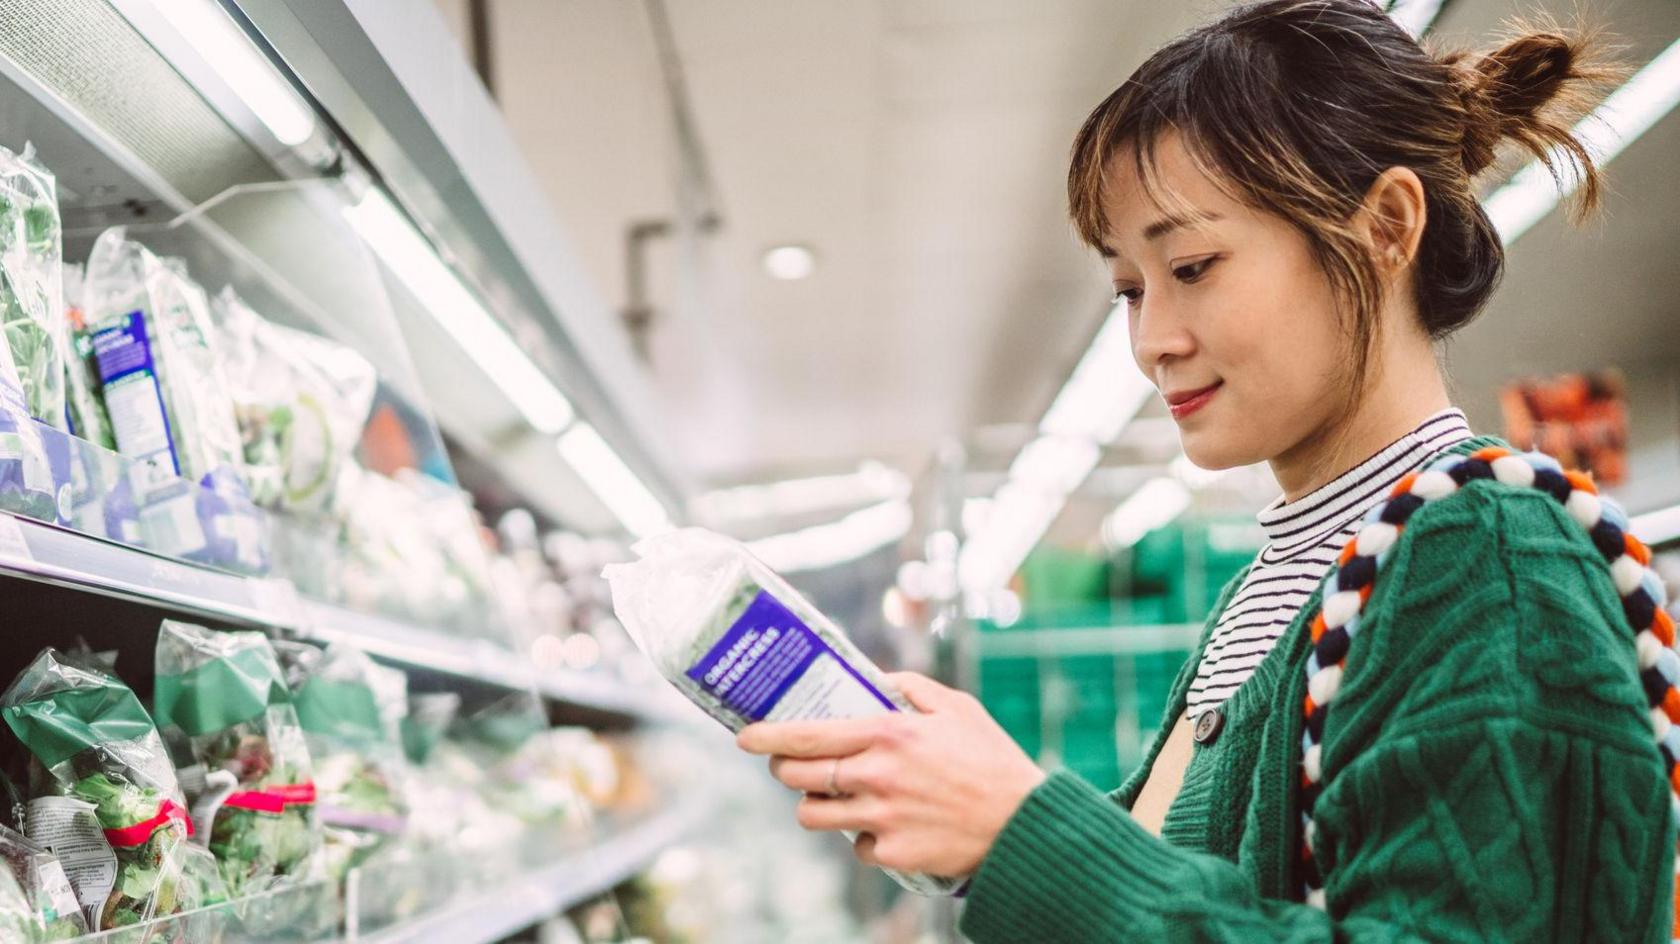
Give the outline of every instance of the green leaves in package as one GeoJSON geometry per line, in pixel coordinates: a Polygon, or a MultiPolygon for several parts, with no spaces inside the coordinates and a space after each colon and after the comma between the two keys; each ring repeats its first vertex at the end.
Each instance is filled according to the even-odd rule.
{"type": "Polygon", "coordinates": [[[88,260],[83,291],[84,314],[92,336],[95,365],[118,451],[140,461],[151,473],[142,493],[176,475],[215,488],[238,479],[242,460],[241,440],[228,387],[216,351],[216,339],[204,290],[189,278],[180,260],[158,258],[118,227],[101,233],[88,260]]]}
{"type": "Polygon", "coordinates": [[[65,428],[65,347],[67,339],[62,282],[62,239],[55,177],[34,159],[32,146],[19,155],[0,147],[0,323],[23,391],[28,414],[57,430],[65,428]]]}
{"type": "Polygon", "coordinates": [[[325,853],[329,876],[360,863],[403,831],[407,809],[403,789],[404,760],[398,728],[401,714],[406,711],[406,680],[400,672],[375,665],[364,652],[339,643],[323,650],[300,643],[275,642],[314,767],[318,817],[324,829],[325,853]],[[402,710],[381,710],[394,696],[404,702],[402,710]]]}
{"type": "Polygon", "coordinates": [[[375,396],[378,374],[366,358],[351,348],[319,336],[273,323],[254,312],[230,287],[215,298],[213,309],[220,336],[219,349],[243,440],[244,456],[253,499],[262,506],[319,513],[329,508],[334,490],[361,434],[375,396]]]}
{"type": "Polygon", "coordinates": [[[156,652],[155,712],[158,724],[173,742],[187,745],[191,761],[209,771],[226,771],[238,784],[211,816],[209,843],[232,895],[244,895],[292,883],[306,870],[321,840],[315,817],[316,786],[304,735],[272,645],[258,632],[221,632],[167,619],[160,628],[156,652]]]}
{"type": "Polygon", "coordinates": [[[32,756],[32,796],[26,816],[28,838],[58,853],[95,930],[123,927],[223,901],[227,894],[208,852],[188,841],[193,829],[173,767],[152,720],[131,690],[98,662],[44,649],[0,697],[0,716],[32,756]]]}

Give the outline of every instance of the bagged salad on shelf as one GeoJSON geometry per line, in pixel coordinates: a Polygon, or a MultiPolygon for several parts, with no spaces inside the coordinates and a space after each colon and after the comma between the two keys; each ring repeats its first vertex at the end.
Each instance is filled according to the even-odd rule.
{"type": "Polygon", "coordinates": [[[83,291],[84,314],[91,332],[98,379],[119,451],[148,465],[157,484],[176,476],[213,488],[233,487],[239,480],[242,457],[241,441],[228,384],[216,352],[216,340],[205,291],[189,278],[181,261],[160,259],[118,227],[101,233],[88,260],[83,291]]]}
{"type": "Polygon", "coordinates": [[[155,717],[164,734],[187,750],[177,765],[203,773],[221,771],[232,775],[237,784],[212,810],[201,806],[194,810],[199,826],[210,830],[208,845],[233,896],[250,894],[296,883],[308,870],[321,840],[314,813],[316,787],[305,739],[272,646],[261,632],[222,632],[167,619],[160,628],[156,651],[155,717]]]}
{"type": "MultiPolygon", "coordinates": [[[[89,932],[88,927],[71,884],[60,862],[51,851],[10,828],[0,827],[0,867],[0,879],[7,875],[14,879],[29,911],[28,922],[32,936],[22,939],[43,942],[65,941],[89,932]]],[[[0,930],[10,930],[9,904],[0,904],[0,930]]],[[[0,934],[0,940],[9,941],[17,939],[0,934]]],[[[7,898],[5,891],[0,891],[0,898],[7,898]]]]}
{"type": "Polygon", "coordinates": [[[66,330],[66,411],[69,429],[72,434],[107,450],[116,451],[116,443],[112,435],[109,417],[99,389],[97,362],[94,355],[93,339],[88,327],[83,301],[85,286],[85,270],[81,265],[66,264],[63,278],[66,330]]]}
{"type": "Polygon", "coordinates": [[[242,436],[244,460],[253,500],[266,507],[321,514],[331,506],[340,475],[355,448],[372,407],[378,382],[375,367],[356,350],[323,337],[277,324],[258,315],[229,286],[217,296],[212,307],[220,334],[220,353],[242,436]]]}
{"type": "Polygon", "coordinates": [[[396,720],[387,721],[381,707],[381,689],[389,689],[392,670],[375,665],[364,652],[338,643],[323,650],[304,643],[278,641],[273,644],[281,662],[313,766],[325,873],[336,879],[402,834],[406,822],[407,806],[403,790],[404,759],[396,720]]]}
{"type": "MultiPolygon", "coordinates": [[[[636,561],[608,566],[603,573],[611,588],[615,613],[639,648],[678,690],[733,732],[755,722],[852,718],[915,709],[892,688],[880,670],[849,639],[839,627],[738,542],[704,529],[686,528],[648,538],[635,545],[636,561]]],[[[959,886],[953,879],[886,871],[905,888],[926,895],[948,894],[959,886]]]]}
{"type": "Polygon", "coordinates": [[[193,828],[176,775],[154,723],[132,691],[96,659],[45,648],[0,697],[0,716],[31,755],[31,796],[26,815],[28,838],[57,852],[94,930],[116,929],[226,901],[226,890],[210,852],[189,841],[193,828]]]}
{"type": "Polygon", "coordinates": [[[0,319],[13,365],[21,383],[29,416],[56,429],[65,428],[65,345],[67,337],[62,282],[62,240],[55,176],[34,159],[33,146],[26,146],[21,156],[0,146],[0,319]]]}

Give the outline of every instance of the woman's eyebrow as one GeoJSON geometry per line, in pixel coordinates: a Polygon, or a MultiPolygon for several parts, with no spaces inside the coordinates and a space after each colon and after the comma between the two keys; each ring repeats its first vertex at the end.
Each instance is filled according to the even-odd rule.
{"type": "Polygon", "coordinates": [[[1204,223],[1218,220],[1222,218],[1218,213],[1197,213],[1193,217],[1171,216],[1158,220],[1150,224],[1143,229],[1143,236],[1146,241],[1153,241],[1179,228],[1195,223],[1204,223]]]}

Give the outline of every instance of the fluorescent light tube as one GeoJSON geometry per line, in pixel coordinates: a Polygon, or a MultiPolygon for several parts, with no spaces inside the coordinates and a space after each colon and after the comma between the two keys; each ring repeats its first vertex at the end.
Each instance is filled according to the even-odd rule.
{"type": "Polygon", "coordinates": [[[730,487],[711,491],[693,499],[689,507],[695,517],[708,522],[738,521],[799,515],[909,496],[913,484],[904,473],[878,462],[863,462],[855,472],[730,487]]]}
{"type": "MultiPolygon", "coordinates": [[[[1680,40],[1676,41],[1640,70],[1573,128],[1597,164],[1603,167],[1680,103],[1680,40]]],[[[1538,160],[1526,165],[1485,201],[1484,208],[1507,246],[1544,217],[1580,183],[1567,173],[1560,186],[1538,160]]]]}
{"type": "Polygon", "coordinates": [[[640,539],[670,528],[669,516],[664,506],[590,424],[581,421],[574,424],[558,438],[557,447],[561,456],[579,475],[590,489],[632,535],[640,539]]]}
{"type": "Polygon", "coordinates": [[[565,428],[575,415],[570,402],[527,355],[421,235],[380,190],[370,189],[360,202],[344,211],[347,220],[428,312],[509,399],[539,433],[554,434],[565,428]]]}
{"type": "Polygon", "coordinates": [[[1123,301],[1116,304],[1040,423],[1040,430],[1051,435],[1087,438],[1099,444],[1112,442],[1154,391],[1153,386],[1137,367],[1132,355],[1128,333],[1128,303],[1123,301]]]}
{"type": "Polygon", "coordinates": [[[1113,551],[1134,545],[1148,533],[1174,520],[1188,508],[1191,502],[1191,493],[1174,478],[1163,477],[1150,480],[1117,507],[1102,524],[1102,542],[1113,551]]]}
{"type": "Polygon", "coordinates": [[[902,499],[894,499],[855,511],[837,521],[747,542],[747,547],[754,555],[778,572],[787,573],[823,569],[863,557],[890,544],[900,541],[908,534],[913,522],[913,512],[908,502],[902,499]]]}
{"type": "Polygon", "coordinates": [[[1060,436],[1045,435],[1037,438],[1024,447],[1012,463],[1009,472],[1010,479],[1023,485],[1051,495],[1066,496],[1079,486],[1100,460],[1101,448],[1092,440],[1060,436]]]}
{"type": "Polygon", "coordinates": [[[316,120],[310,109],[243,32],[214,0],[155,0],[152,6],[194,49],[205,62],[249,108],[282,145],[295,148],[309,140],[316,132],[316,120]]]}

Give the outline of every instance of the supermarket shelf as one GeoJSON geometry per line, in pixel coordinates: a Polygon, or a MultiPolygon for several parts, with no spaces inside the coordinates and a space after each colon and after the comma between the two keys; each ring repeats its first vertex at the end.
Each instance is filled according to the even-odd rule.
{"type": "Polygon", "coordinates": [[[692,716],[666,686],[639,689],[605,675],[556,668],[539,670],[509,650],[487,640],[444,635],[381,616],[362,613],[309,600],[301,600],[300,634],[319,642],[347,641],[386,661],[471,679],[510,689],[534,690],[550,700],[647,721],[676,721],[692,716]]]}
{"type": "Polygon", "coordinates": [[[378,615],[362,613],[300,597],[288,580],[245,577],[171,558],[60,527],[0,512],[0,574],[126,599],[216,621],[282,630],[321,642],[348,641],[386,661],[451,674],[510,689],[534,689],[551,700],[646,721],[668,721],[682,718],[684,705],[661,686],[650,691],[629,686],[607,676],[563,670],[537,672],[527,661],[490,641],[451,636],[378,615]]]}
{"type": "Polygon", "coordinates": [[[488,944],[506,937],[606,891],[645,867],[664,849],[688,836],[702,824],[711,809],[707,802],[692,799],[628,827],[588,849],[581,850],[532,873],[522,881],[473,896],[426,916],[369,934],[347,933],[347,941],[369,944],[398,944],[446,941],[452,944],[488,944]]]}
{"type": "Polygon", "coordinates": [[[49,524],[0,512],[0,573],[151,604],[218,619],[253,625],[292,625],[278,620],[274,605],[278,582],[244,577],[177,560],[49,524]]]}

